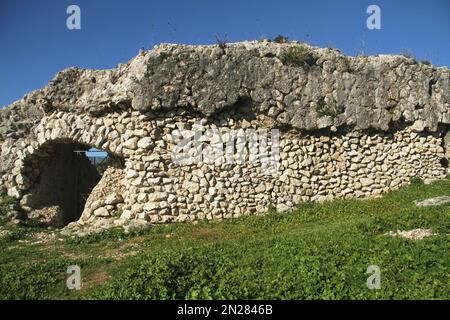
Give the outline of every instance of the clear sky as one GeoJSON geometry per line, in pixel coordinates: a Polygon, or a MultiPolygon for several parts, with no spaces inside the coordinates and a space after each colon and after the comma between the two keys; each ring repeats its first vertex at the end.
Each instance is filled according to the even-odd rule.
{"type": "Polygon", "coordinates": [[[215,42],[214,34],[224,38],[225,33],[229,42],[274,37],[281,34],[295,40],[302,40],[317,46],[334,46],[350,56],[361,50],[367,54],[412,52],[417,59],[426,59],[439,66],[450,66],[450,0],[390,0],[386,1],[364,0],[310,0],[306,1],[262,0],[230,0],[226,1],[204,0],[164,0],[160,1],[116,0],[0,0],[0,106],[8,105],[30,91],[44,86],[58,71],[71,66],[86,68],[111,68],[132,58],[142,48],[149,49],[161,42],[196,44],[210,44],[215,42]],[[81,30],[68,30],[66,26],[67,6],[77,4],[81,10],[81,30]],[[367,15],[366,10],[373,3],[381,8],[381,30],[369,30],[366,26],[367,15]]]}

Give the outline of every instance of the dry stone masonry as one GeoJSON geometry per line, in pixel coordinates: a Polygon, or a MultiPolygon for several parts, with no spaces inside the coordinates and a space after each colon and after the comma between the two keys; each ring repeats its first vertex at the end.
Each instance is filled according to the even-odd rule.
{"type": "Polygon", "coordinates": [[[142,52],[128,63],[109,70],[90,70],[71,68],[58,73],[46,87],[35,91],[0,111],[1,191],[17,198],[24,213],[54,226],[97,225],[102,226],[119,225],[135,221],[158,223],[229,218],[251,213],[264,213],[272,205],[284,212],[305,201],[323,201],[335,198],[370,197],[398,188],[408,183],[412,177],[435,179],[446,175],[449,156],[450,95],[449,68],[436,67],[401,56],[346,57],[337,50],[318,48],[299,43],[282,44],[261,41],[219,45],[197,46],[162,44],[150,51],[142,52]],[[242,161],[229,163],[216,158],[189,163],[174,162],[173,153],[179,142],[173,132],[192,129],[200,123],[203,149],[218,142],[205,135],[210,130],[216,130],[224,140],[232,140],[242,151],[242,161]],[[269,132],[278,129],[277,171],[268,175],[262,161],[250,161],[255,147],[229,134],[230,130],[239,130],[269,131],[266,149],[276,146],[269,132]],[[94,147],[105,151],[116,161],[100,174],[76,152],[94,147]]]}

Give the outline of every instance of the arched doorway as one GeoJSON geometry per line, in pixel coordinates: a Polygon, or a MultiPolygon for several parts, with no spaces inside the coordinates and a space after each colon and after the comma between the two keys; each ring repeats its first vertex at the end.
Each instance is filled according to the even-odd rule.
{"type": "Polygon", "coordinates": [[[23,206],[30,212],[29,217],[38,220],[43,223],[55,227],[62,227],[71,222],[79,219],[83,211],[87,199],[92,190],[100,180],[104,171],[110,166],[122,166],[122,160],[118,157],[80,143],[61,141],[53,141],[42,146],[28,161],[26,168],[31,181],[31,186],[22,202],[23,206]]]}

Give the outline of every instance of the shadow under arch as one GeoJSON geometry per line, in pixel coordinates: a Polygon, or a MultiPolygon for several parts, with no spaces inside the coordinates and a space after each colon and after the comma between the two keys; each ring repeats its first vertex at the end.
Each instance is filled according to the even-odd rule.
{"type": "Polygon", "coordinates": [[[104,159],[92,159],[87,152],[94,148],[101,151],[93,146],[67,139],[49,141],[43,144],[33,154],[29,155],[24,163],[24,174],[29,179],[30,187],[26,192],[27,196],[25,205],[30,212],[43,212],[49,208],[53,208],[58,211],[57,217],[49,225],[56,227],[62,227],[71,222],[78,220],[83,212],[86,201],[93,188],[97,185],[107,167],[112,166],[123,168],[123,160],[120,156],[106,152],[104,159]]]}

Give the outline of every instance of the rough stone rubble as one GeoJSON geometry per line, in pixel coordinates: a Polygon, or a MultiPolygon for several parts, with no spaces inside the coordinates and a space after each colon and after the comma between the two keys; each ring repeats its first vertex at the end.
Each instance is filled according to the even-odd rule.
{"type": "MultiPolygon", "coordinates": [[[[427,65],[401,56],[347,57],[334,49],[321,49],[298,43],[244,42],[225,46],[194,46],[163,44],[150,51],[142,52],[128,63],[109,70],[90,70],[71,68],[58,73],[46,87],[35,91],[0,111],[1,191],[17,198],[30,217],[47,208],[39,207],[32,197],[35,192],[52,192],[51,187],[42,184],[44,167],[53,165],[49,156],[63,145],[93,147],[104,150],[123,160],[123,168],[108,169],[87,199],[78,224],[119,224],[129,221],[147,221],[156,223],[237,217],[243,214],[265,212],[270,204],[285,212],[301,201],[323,201],[338,197],[362,197],[378,195],[408,183],[411,177],[433,179],[445,176],[449,156],[450,92],[450,70],[427,65]],[[244,163],[214,165],[203,162],[190,165],[177,165],[172,161],[171,152],[177,144],[172,134],[175,129],[191,129],[195,123],[201,123],[204,129],[280,129],[280,166],[277,174],[265,175],[262,166],[249,161],[249,145],[243,145],[246,156],[244,163]],[[308,63],[294,64],[286,59],[286,52],[307,52],[308,63]]],[[[52,210],[61,205],[57,200],[47,206],[52,210]]]]}
{"type": "Polygon", "coordinates": [[[437,234],[435,233],[434,233],[432,229],[424,229],[418,228],[413,230],[403,231],[402,230],[392,231],[388,232],[387,235],[392,236],[402,237],[403,238],[413,240],[421,240],[427,237],[429,237],[437,234]]]}

